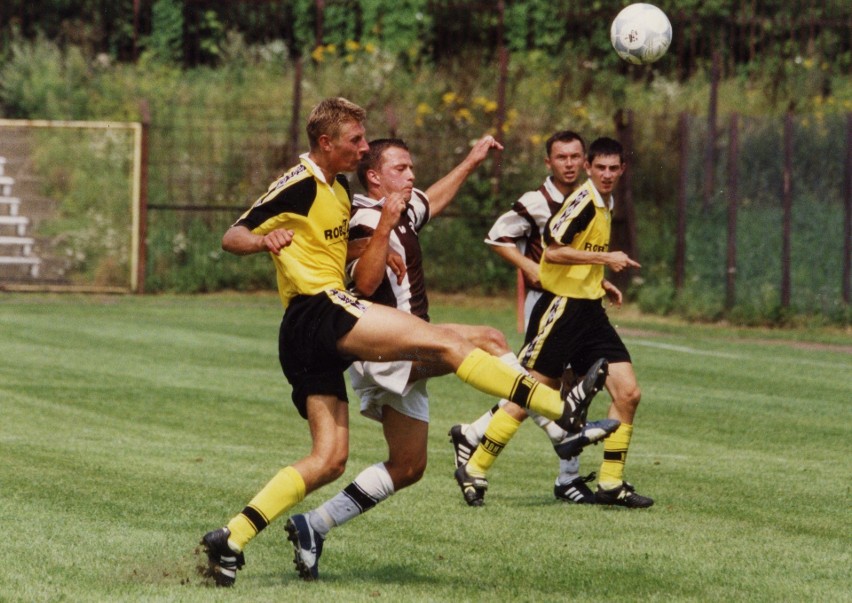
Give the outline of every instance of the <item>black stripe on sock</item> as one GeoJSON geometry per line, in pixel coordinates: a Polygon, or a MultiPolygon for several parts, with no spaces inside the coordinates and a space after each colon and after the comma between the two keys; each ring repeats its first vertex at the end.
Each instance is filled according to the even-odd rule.
{"type": "Polygon", "coordinates": [[[247,518],[249,522],[253,525],[256,531],[259,532],[266,528],[268,524],[268,520],[263,515],[260,511],[251,506],[247,506],[242,510],[241,514],[247,518]]]}
{"type": "Polygon", "coordinates": [[[349,497],[360,509],[362,513],[374,507],[378,502],[378,501],[366,493],[354,482],[352,482],[344,488],[343,493],[349,497]]]}
{"type": "Polygon", "coordinates": [[[495,456],[499,455],[505,446],[505,445],[485,436],[482,437],[481,444],[485,451],[495,456]]]}
{"type": "Polygon", "coordinates": [[[524,375],[519,375],[516,379],[512,389],[511,395],[509,399],[519,405],[525,408],[529,408],[529,406],[534,388],[537,383],[529,377],[524,375]]]}
{"type": "Polygon", "coordinates": [[[619,451],[608,451],[604,451],[603,459],[606,461],[614,461],[624,463],[626,459],[627,452],[623,450],[619,451]]]}

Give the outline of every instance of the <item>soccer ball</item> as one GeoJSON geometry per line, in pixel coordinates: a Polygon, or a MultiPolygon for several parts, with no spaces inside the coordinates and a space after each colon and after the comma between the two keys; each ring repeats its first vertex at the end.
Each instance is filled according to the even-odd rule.
{"type": "Polygon", "coordinates": [[[610,39],[613,47],[621,58],[633,64],[649,64],[661,58],[669,48],[672,38],[672,26],[664,12],[655,6],[647,3],[635,3],[624,8],[613,20],[610,33],[610,39]]]}

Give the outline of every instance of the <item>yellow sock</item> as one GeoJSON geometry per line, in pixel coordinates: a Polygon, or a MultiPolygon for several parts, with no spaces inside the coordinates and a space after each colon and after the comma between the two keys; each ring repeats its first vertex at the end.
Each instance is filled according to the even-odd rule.
{"type": "Polygon", "coordinates": [[[600,470],[599,485],[606,490],[620,486],[623,480],[624,467],[633,429],[633,425],[622,423],[617,430],[604,440],[604,458],[600,470]]]}
{"type": "Polygon", "coordinates": [[[558,392],[539,383],[530,377],[508,366],[498,358],[482,350],[477,348],[466,357],[456,371],[457,376],[466,383],[483,392],[496,397],[508,399],[523,407],[534,411],[550,419],[559,419],[563,414],[564,403],[558,392]]]}
{"type": "Polygon", "coordinates": [[[521,423],[501,408],[495,412],[488,425],[481,441],[467,463],[467,471],[471,476],[484,477],[500,453],[520,427],[521,423]]]}
{"type": "Polygon", "coordinates": [[[245,545],[271,522],[285,511],[302,501],[307,493],[303,477],[292,467],[288,466],[281,470],[267,484],[248,504],[241,513],[232,519],[227,526],[231,533],[228,544],[233,548],[242,551],[245,545]]]}

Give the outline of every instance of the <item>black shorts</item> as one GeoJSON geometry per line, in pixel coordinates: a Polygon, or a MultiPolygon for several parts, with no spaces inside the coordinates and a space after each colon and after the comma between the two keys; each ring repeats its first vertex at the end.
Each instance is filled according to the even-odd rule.
{"type": "Polygon", "coordinates": [[[576,375],[581,378],[599,358],[605,358],[611,363],[631,361],[628,351],[609,320],[601,300],[567,298],[545,291],[532,310],[524,345],[519,354],[519,358],[523,366],[555,379],[560,378],[566,366],[570,365],[576,375]]]}
{"type": "Polygon", "coordinates": [[[356,358],[340,353],[337,349],[337,341],[351,330],[370,304],[345,291],[332,289],[310,296],[300,295],[291,300],[283,316],[279,332],[279,358],[282,369],[292,388],[292,400],[301,416],[307,418],[306,400],[310,395],[332,395],[348,403],[344,372],[356,358]]]}

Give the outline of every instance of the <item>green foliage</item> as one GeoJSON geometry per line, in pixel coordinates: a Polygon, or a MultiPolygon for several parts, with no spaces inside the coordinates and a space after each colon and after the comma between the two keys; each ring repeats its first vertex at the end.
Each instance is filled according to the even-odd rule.
{"type": "Polygon", "coordinates": [[[153,5],[152,12],[152,31],[146,42],[146,49],[156,60],[176,64],[180,62],[183,52],[183,30],[184,24],[182,4],[179,0],[156,0],[153,5]]]}
{"type": "Polygon", "coordinates": [[[98,130],[91,132],[75,130],[38,131],[32,157],[35,170],[40,175],[43,194],[55,201],[58,209],[53,217],[39,224],[36,234],[45,239],[41,244],[42,250],[63,265],[61,276],[75,283],[128,288],[130,271],[132,134],[125,130],[98,130]]]}

